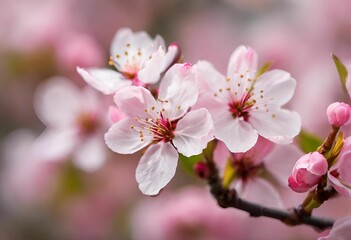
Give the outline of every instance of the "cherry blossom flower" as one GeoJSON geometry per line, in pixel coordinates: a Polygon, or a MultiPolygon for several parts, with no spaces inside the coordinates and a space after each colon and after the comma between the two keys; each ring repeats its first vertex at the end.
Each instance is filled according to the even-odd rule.
{"type": "Polygon", "coordinates": [[[90,171],[97,169],[103,164],[106,156],[106,152],[103,140],[103,130],[105,122],[102,112],[105,109],[96,92],[89,88],[82,90],[79,89],[68,80],[61,77],[54,77],[38,89],[35,98],[34,106],[38,117],[47,127],[46,129],[36,141],[34,145],[34,150],[40,159],[56,161],[66,159],[73,156],[74,163],[83,170],[90,171]]]}
{"type": "Polygon", "coordinates": [[[350,238],[351,228],[351,217],[349,216],[347,217],[341,218],[335,221],[335,222],[331,230],[327,233],[323,232],[322,235],[324,236],[321,236],[317,239],[320,240],[336,240],[334,239],[341,240],[347,240],[350,238]]]}
{"type": "Polygon", "coordinates": [[[298,159],[294,167],[291,175],[288,180],[289,186],[293,191],[298,192],[305,192],[309,190],[313,187],[318,184],[322,177],[322,176],[326,174],[328,169],[328,165],[327,161],[323,155],[317,152],[313,152],[305,155],[298,159]]]}
{"type": "Polygon", "coordinates": [[[165,75],[159,89],[159,95],[157,100],[153,97],[149,90],[139,86],[132,86],[123,88],[117,92],[114,99],[117,106],[127,117],[114,124],[105,135],[105,139],[106,143],[112,151],[123,154],[132,154],[145,147],[149,146],[142,157],[136,170],[136,179],[142,192],[148,195],[156,195],[168,183],[175,174],[178,157],[178,152],[188,157],[193,155],[200,154],[207,144],[212,138],[212,131],[213,125],[211,117],[207,110],[202,108],[193,111],[189,111],[196,101],[198,97],[198,87],[196,83],[196,73],[189,64],[176,64],[169,69],[165,75]]]}
{"type": "Polygon", "coordinates": [[[351,197],[351,142],[351,137],[350,137],[346,139],[345,138],[344,144],[341,151],[336,163],[332,165],[328,173],[328,180],[329,182],[334,188],[338,193],[345,197],[351,197]]]}
{"type": "Polygon", "coordinates": [[[167,53],[163,38],[158,34],[154,40],[145,32],[137,32],[133,33],[129,28],[123,28],[118,30],[112,42],[110,53],[110,64],[114,66],[118,71],[100,68],[88,68],[88,69],[77,67],[78,72],[88,84],[105,94],[114,94],[120,87],[131,85],[139,85],[144,86],[148,84],[154,84],[160,79],[162,74],[173,64],[177,61],[180,56],[180,48],[175,44],[171,44],[168,48],[167,53]]]}
{"type": "Polygon", "coordinates": [[[218,142],[214,153],[214,159],[223,173],[228,160],[230,161],[235,172],[234,178],[230,186],[236,190],[241,198],[267,206],[282,207],[282,202],[277,187],[272,183],[276,183],[282,187],[288,187],[286,179],[288,178],[295,161],[301,154],[300,150],[291,145],[278,146],[264,138],[259,137],[255,146],[245,153],[231,153],[223,142],[218,142]],[[275,181],[269,181],[273,179],[275,181]]]}
{"type": "Polygon", "coordinates": [[[288,143],[299,133],[301,125],[300,117],[297,113],[281,108],[281,106],[288,102],[293,95],[296,83],[289,73],[282,70],[272,70],[257,76],[257,72],[258,58],[256,53],[253,49],[243,46],[239,46],[231,55],[226,78],[220,73],[208,62],[204,61],[197,62],[196,66],[200,75],[199,79],[201,82],[201,92],[198,106],[206,107],[212,115],[214,123],[215,137],[224,142],[231,152],[244,152],[253,147],[256,142],[259,135],[276,143],[288,143]]]}

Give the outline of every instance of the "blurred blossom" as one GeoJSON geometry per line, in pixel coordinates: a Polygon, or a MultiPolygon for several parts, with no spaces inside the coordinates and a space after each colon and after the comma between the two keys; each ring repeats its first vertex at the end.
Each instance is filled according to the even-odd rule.
{"type": "Polygon", "coordinates": [[[37,204],[46,200],[52,195],[54,187],[56,184],[59,171],[58,165],[50,162],[44,162],[34,156],[32,150],[32,144],[36,137],[31,130],[23,129],[18,129],[7,136],[1,143],[1,149],[3,153],[4,165],[1,174],[1,197],[5,202],[7,204],[13,208],[16,209],[23,205],[33,204],[37,204]]]}
{"type": "Polygon", "coordinates": [[[235,188],[238,192],[239,196],[250,201],[259,203],[267,206],[284,207],[279,193],[279,187],[287,187],[287,180],[291,171],[291,169],[295,161],[302,153],[296,148],[292,146],[274,146],[274,144],[266,139],[259,137],[255,146],[245,153],[230,153],[223,143],[219,142],[218,143],[214,153],[214,159],[223,173],[228,160],[230,161],[235,171],[234,179],[231,187],[235,188]],[[273,183],[270,181],[274,179],[273,183]]]}
{"type": "Polygon", "coordinates": [[[138,240],[176,240],[180,239],[185,240],[218,240],[245,239],[245,226],[242,215],[237,211],[228,211],[219,207],[211,197],[207,189],[191,187],[176,192],[166,192],[157,198],[155,198],[141,202],[134,212],[132,219],[132,229],[133,239],[138,240]]]}
{"type": "Polygon", "coordinates": [[[39,119],[46,125],[46,129],[35,142],[34,147],[35,154],[40,158],[47,161],[58,161],[73,158],[74,163],[80,168],[87,171],[92,171],[102,166],[106,157],[106,148],[103,141],[103,134],[106,128],[107,118],[106,114],[107,107],[102,97],[99,97],[98,93],[89,88],[80,89],[67,79],[60,77],[54,77],[38,88],[35,98],[34,106],[39,119]]]}
{"type": "Polygon", "coordinates": [[[350,236],[351,232],[351,217],[345,217],[337,220],[335,222],[331,230],[330,231],[326,231],[322,233],[318,240],[348,240],[350,236]]]}
{"type": "Polygon", "coordinates": [[[104,65],[107,58],[104,54],[102,47],[92,37],[82,34],[74,33],[61,37],[58,41],[58,43],[55,47],[58,62],[59,66],[72,72],[76,70],[76,66],[83,66],[87,67],[96,66],[100,66],[104,65]]]}

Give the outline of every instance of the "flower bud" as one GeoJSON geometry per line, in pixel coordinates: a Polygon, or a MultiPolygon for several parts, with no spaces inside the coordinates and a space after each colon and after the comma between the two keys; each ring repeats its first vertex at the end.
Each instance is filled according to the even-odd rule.
{"type": "Polygon", "coordinates": [[[337,102],[330,104],[327,109],[327,115],[329,122],[332,126],[340,127],[344,125],[348,122],[350,118],[350,114],[351,108],[348,104],[341,102],[337,102]]]}
{"type": "Polygon", "coordinates": [[[323,155],[317,152],[312,152],[301,157],[296,163],[293,169],[292,174],[289,178],[288,183],[289,181],[289,186],[293,191],[298,192],[305,192],[309,190],[319,182],[322,176],[326,173],[328,169],[328,165],[327,161],[323,155]]]}
{"type": "Polygon", "coordinates": [[[199,177],[203,179],[207,179],[208,178],[210,174],[210,170],[207,164],[203,162],[197,162],[194,166],[194,173],[199,177]]]}

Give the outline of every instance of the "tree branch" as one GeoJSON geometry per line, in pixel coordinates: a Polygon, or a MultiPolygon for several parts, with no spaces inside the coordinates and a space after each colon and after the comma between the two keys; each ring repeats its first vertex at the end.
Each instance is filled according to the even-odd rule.
{"type": "Polygon", "coordinates": [[[218,171],[213,161],[207,159],[207,164],[210,170],[210,175],[208,178],[208,182],[211,188],[211,193],[216,199],[218,203],[222,208],[226,208],[230,207],[239,209],[247,212],[253,217],[259,217],[263,216],[279,220],[283,222],[288,225],[294,226],[304,224],[312,226],[317,228],[321,230],[332,227],[334,222],[333,220],[325,219],[320,218],[303,214],[304,213],[301,209],[297,208],[286,210],[271,208],[262,206],[245,200],[238,197],[235,190],[226,189],[222,187],[221,180],[219,176],[218,171]]]}

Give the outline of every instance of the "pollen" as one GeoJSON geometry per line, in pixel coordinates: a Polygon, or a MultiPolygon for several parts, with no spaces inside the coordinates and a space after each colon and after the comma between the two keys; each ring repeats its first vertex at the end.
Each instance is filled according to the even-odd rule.
{"type": "Polygon", "coordinates": [[[130,47],[131,45],[132,44],[128,43],[127,42],[126,47],[130,47]]]}
{"type": "Polygon", "coordinates": [[[152,111],[156,109],[155,108],[153,105],[151,108],[152,111]]]}
{"type": "Polygon", "coordinates": [[[178,111],[181,107],[179,104],[177,107],[178,111]]]}
{"type": "Polygon", "coordinates": [[[239,83],[236,85],[239,87],[242,85],[239,83]]]}
{"type": "Polygon", "coordinates": [[[276,118],[276,115],[274,114],[272,114],[272,118],[276,118]]]}
{"type": "Polygon", "coordinates": [[[134,129],[135,128],[134,125],[131,125],[131,129],[134,129]]]}
{"type": "Polygon", "coordinates": [[[227,87],[229,88],[226,88],[227,91],[231,91],[231,88],[227,87]]]}
{"type": "Polygon", "coordinates": [[[128,56],[128,51],[125,51],[124,54],[126,56],[128,56]]]}
{"type": "Polygon", "coordinates": [[[228,76],[226,79],[227,83],[228,82],[231,80],[228,76]]]}
{"type": "Polygon", "coordinates": [[[116,58],[118,58],[119,60],[120,56],[119,53],[118,55],[117,53],[116,58]]]}
{"type": "Polygon", "coordinates": [[[223,91],[221,87],[219,90],[219,92],[222,92],[223,91]]]}
{"type": "Polygon", "coordinates": [[[240,78],[243,78],[245,76],[242,74],[241,73],[240,78]]]}
{"type": "Polygon", "coordinates": [[[147,109],[143,109],[145,110],[143,111],[147,113],[149,111],[147,109]]]}

